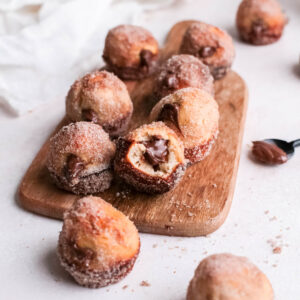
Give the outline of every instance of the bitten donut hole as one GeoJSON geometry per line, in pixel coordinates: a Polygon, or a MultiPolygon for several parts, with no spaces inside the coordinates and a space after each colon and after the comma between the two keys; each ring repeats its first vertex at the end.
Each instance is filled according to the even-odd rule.
{"type": "Polygon", "coordinates": [[[148,136],[132,145],[129,151],[129,159],[134,167],[147,174],[152,176],[156,176],[164,178],[168,177],[173,171],[180,163],[177,159],[175,153],[176,150],[170,140],[155,136],[148,136]]]}

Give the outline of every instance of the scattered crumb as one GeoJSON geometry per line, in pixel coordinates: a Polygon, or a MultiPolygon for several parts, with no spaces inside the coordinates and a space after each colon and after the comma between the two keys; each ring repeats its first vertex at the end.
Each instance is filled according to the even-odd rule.
{"type": "Polygon", "coordinates": [[[205,251],[201,254],[206,255],[208,254],[208,251],[205,251]]]}
{"type": "Polygon", "coordinates": [[[174,214],[171,214],[170,218],[170,222],[173,222],[176,217],[177,216],[173,213],[174,214]]]}
{"type": "Polygon", "coordinates": [[[189,193],[188,191],[187,196],[192,197],[192,193],[190,191],[189,193]]]}
{"type": "Polygon", "coordinates": [[[106,289],[106,292],[109,292],[109,289],[106,289]]]}
{"type": "Polygon", "coordinates": [[[277,266],[277,264],[273,264],[272,267],[276,268],[277,266]]]}
{"type": "Polygon", "coordinates": [[[215,183],[214,183],[211,185],[215,188],[217,188],[217,184],[215,183]]]}
{"type": "Polygon", "coordinates": [[[282,235],[278,235],[274,238],[278,239],[282,238],[282,235]]]}
{"type": "Polygon", "coordinates": [[[165,243],[167,243],[167,240],[165,239],[162,241],[165,243]]]}
{"type": "Polygon", "coordinates": [[[165,225],[165,227],[167,230],[171,230],[175,228],[174,227],[170,225],[165,225]]]}
{"type": "Polygon", "coordinates": [[[191,178],[192,176],[192,174],[189,174],[188,177],[191,178]]]}
{"type": "Polygon", "coordinates": [[[116,197],[120,197],[120,193],[118,191],[116,194],[116,197]]]}
{"type": "Polygon", "coordinates": [[[176,274],[176,270],[175,271],[174,269],[173,274],[176,274]]]}
{"type": "Polygon", "coordinates": [[[266,260],[263,262],[266,264],[268,264],[268,261],[266,260]]]}
{"type": "Polygon", "coordinates": [[[131,292],[134,292],[134,289],[131,289],[131,292]]]}
{"type": "Polygon", "coordinates": [[[143,280],[140,284],[140,286],[147,287],[151,286],[150,285],[148,282],[143,280]]]}
{"type": "Polygon", "coordinates": [[[290,230],[290,227],[287,227],[286,230],[290,230]]]}
{"type": "Polygon", "coordinates": [[[233,225],[236,227],[239,225],[236,223],[233,225]]]}
{"type": "Polygon", "coordinates": [[[282,252],[282,248],[277,246],[278,247],[273,248],[273,253],[276,254],[280,254],[282,252]]]}
{"type": "Polygon", "coordinates": [[[267,210],[263,213],[268,214],[269,212],[269,210],[267,210]]]}
{"type": "Polygon", "coordinates": [[[274,216],[268,220],[271,221],[277,220],[277,218],[278,217],[274,216]]]}
{"type": "Polygon", "coordinates": [[[121,288],[123,289],[127,289],[128,287],[128,285],[125,285],[121,288]]]}
{"type": "Polygon", "coordinates": [[[189,211],[187,213],[188,217],[190,217],[194,216],[194,213],[193,213],[189,211]]]}
{"type": "Polygon", "coordinates": [[[157,244],[153,244],[152,247],[155,248],[157,247],[157,244]]]}

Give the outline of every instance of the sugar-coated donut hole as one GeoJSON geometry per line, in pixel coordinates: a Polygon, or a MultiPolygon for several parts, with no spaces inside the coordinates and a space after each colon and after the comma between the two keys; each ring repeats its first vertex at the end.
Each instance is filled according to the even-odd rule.
{"type": "Polygon", "coordinates": [[[246,42],[251,44],[258,45],[265,45],[273,43],[280,39],[287,21],[287,19],[282,10],[278,1],[276,0],[243,0],[240,4],[237,12],[236,19],[236,25],[241,39],[246,42]]]}

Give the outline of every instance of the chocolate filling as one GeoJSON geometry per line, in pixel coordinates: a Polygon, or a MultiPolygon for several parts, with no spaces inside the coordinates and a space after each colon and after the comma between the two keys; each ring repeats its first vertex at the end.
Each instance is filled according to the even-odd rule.
{"type": "Polygon", "coordinates": [[[82,110],[82,119],[85,121],[89,121],[94,123],[98,123],[98,117],[95,111],[91,109],[86,109],[82,110]]]}
{"type": "Polygon", "coordinates": [[[178,129],[180,132],[180,129],[178,121],[178,117],[179,105],[174,103],[175,104],[166,103],[162,108],[158,116],[157,120],[160,121],[168,121],[174,124],[178,129]]]}
{"type": "Polygon", "coordinates": [[[226,74],[228,69],[228,67],[215,67],[217,68],[213,68],[211,71],[212,75],[213,75],[214,79],[219,79],[223,78],[226,74]]]}
{"type": "Polygon", "coordinates": [[[155,168],[157,168],[160,163],[163,163],[167,161],[169,152],[168,149],[168,142],[170,141],[161,138],[157,136],[154,136],[148,141],[143,142],[143,144],[146,148],[146,152],[144,154],[145,159],[155,168]]]}
{"type": "Polygon", "coordinates": [[[167,87],[167,88],[176,89],[178,86],[178,82],[176,76],[177,75],[170,73],[172,74],[168,74],[164,79],[163,85],[167,87]]]}
{"type": "Polygon", "coordinates": [[[152,65],[153,61],[153,56],[154,56],[152,52],[148,50],[143,49],[140,53],[140,66],[143,67],[147,68],[147,69],[152,65]]]}
{"type": "Polygon", "coordinates": [[[203,46],[205,47],[201,47],[199,51],[199,56],[202,58],[210,57],[211,56],[216,52],[216,48],[215,47],[207,46],[203,46]]]}
{"type": "Polygon", "coordinates": [[[280,148],[273,144],[261,141],[254,141],[253,144],[252,153],[253,155],[257,160],[267,164],[273,165],[276,164],[282,164],[286,162],[288,158],[286,152],[285,152],[280,148]]]}
{"type": "Polygon", "coordinates": [[[68,156],[67,161],[65,168],[65,174],[66,178],[70,181],[78,177],[79,173],[85,168],[84,162],[77,156],[73,154],[72,154],[68,156]]]}

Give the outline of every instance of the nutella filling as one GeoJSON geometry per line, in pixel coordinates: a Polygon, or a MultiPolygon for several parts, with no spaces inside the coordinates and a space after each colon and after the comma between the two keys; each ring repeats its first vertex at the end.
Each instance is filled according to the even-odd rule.
{"type": "Polygon", "coordinates": [[[253,144],[252,153],[255,158],[259,161],[268,164],[272,165],[277,164],[282,164],[286,162],[287,162],[288,158],[286,153],[282,149],[277,146],[273,144],[261,141],[254,141],[253,144]]]}
{"type": "Polygon", "coordinates": [[[146,152],[144,154],[145,159],[154,167],[158,167],[159,164],[167,161],[169,152],[168,149],[168,140],[163,139],[157,136],[154,136],[148,141],[143,142],[143,144],[146,148],[146,152]]]}
{"type": "Polygon", "coordinates": [[[143,67],[149,68],[151,65],[153,60],[153,56],[154,56],[152,52],[148,50],[143,49],[140,53],[140,66],[143,67]]]}
{"type": "Polygon", "coordinates": [[[82,110],[82,119],[85,121],[89,121],[94,123],[98,123],[98,117],[95,111],[91,109],[86,109],[82,110]]]}
{"type": "Polygon", "coordinates": [[[157,120],[165,122],[168,121],[174,124],[178,129],[180,131],[178,120],[178,114],[179,108],[177,104],[170,104],[168,103],[164,105],[159,114],[157,120]]]}
{"type": "Polygon", "coordinates": [[[211,72],[213,76],[215,79],[220,79],[226,75],[228,67],[217,67],[213,69],[212,70],[211,72]]]}
{"type": "Polygon", "coordinates": [[[78,177],[79,173],[85,168],[85,166],[82,160],[77,156],[73,154],[72,154],[68,156],[67,162],[65,168],[65,176],[66,176],[68,180],[72,180],[78,177]]]}
{"type": "Polygon", "coordinates": [[[205,47],[201,47],[199,51],[199,56],[202,58],[210,57],[211,56],[216,52],[216,48],[215,47],[207,46],[203,46],[205,47]]]}
{"type": "Polygon", "coordinates": [[[178,82],[175,74],[169,74],[165,77],[164,81],[164,85],[169,88],[176,89],[178,86],[178,82]]]}

